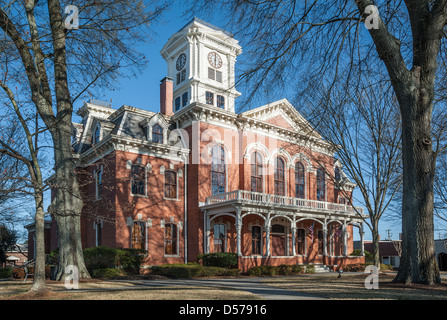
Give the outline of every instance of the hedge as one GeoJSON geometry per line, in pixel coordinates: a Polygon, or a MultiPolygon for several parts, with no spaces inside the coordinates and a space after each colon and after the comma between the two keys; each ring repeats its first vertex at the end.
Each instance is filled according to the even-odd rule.
{"type": "Polygon", "coordinates": [[[187,264],[170,264],[155,266],[151,266],[151,275],[159,275],[171,278],[196,278],[200,277],[221,276],[236,276],[240,274],[240,269],[230,269],[221,267],[205,266],[193,263],[189,263],[187,264]]]}
{"type": "Polygon", "coordinates": [[[122,270],[115,268],[104,268],[102,269],[98,269],[94,270],[93,275],[92,273],[93,278],[97,278],[110,279],[117,278],[125,275],[125,272],[122,270]]]}
{"type": "Polygon", "coordinates": [[[90,274],[94,274],[94,271],[98,269],[115,268],[122,268],[127,274],[139,274],[141,265],[145,257],[146,251],[137,249],[131,249],[113,248],[102,246],[86,248],[83,253],[86,266],[90,274]]]}
{"type": "Polygon", "coordinates": [[[0,268],[0,279],[8,278],[12,277],[12,269],[11,267],[7,267],[5,268],[0,268]]]}
{"type": "Polygon", "coordinates": [[[237,266],[238,261],[237,254],[235,253],[230,253],[218,252],[216,253],[202,254],[197,256],[197,258],[198,262],[203,264],[205,266],[210,266],[226,268],[236,268],[237,266]]]}
{"type": "Polygon", "coordinates": [[[264,276],[285,275],[290,275],[302,273],[314,273],[316,268],[312,265],[305,265],[307,266],[299,265],[280,265],[278,266],[259,266],[251,267],[247,272],[248,275],[253,276],[264,276]]]}

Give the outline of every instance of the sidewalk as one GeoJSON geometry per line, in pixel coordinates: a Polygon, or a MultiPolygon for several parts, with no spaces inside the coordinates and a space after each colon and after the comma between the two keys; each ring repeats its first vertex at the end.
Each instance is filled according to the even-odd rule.
{"type": "Polygon", "coordinates": [[[181,287],[190,286],[217,287],[230,287],[236,290],[247,291],[260,297],[267,300],[323,300],[324,298],[295,291],[278,288],[262,283],[263,278],[247,278],[232,278],[210,279],[180,279],[158,280],[130,280],[125,282],[136,283],[143,286],[158,288],[163,287],[183,286],[181,287]]]}

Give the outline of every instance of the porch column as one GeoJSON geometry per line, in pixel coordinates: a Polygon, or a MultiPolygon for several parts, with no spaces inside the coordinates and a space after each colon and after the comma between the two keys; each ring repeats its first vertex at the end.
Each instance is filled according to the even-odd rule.
{"type": "Polygon", "coordinates": [[[207,211],[205,211],[205,247],[205,252],[206,254],[210,253],[209,239],[210,235],[210,221],[209,216],[207,213],[207,211]]]}
{"type": "Polygon", "coordinates": [[[242,256],[241,249],[241,234],[242,226],[241,209],[240,207],[236,207],[236,220],[235,225],[237,233],[237,243],[236,241],[237,247],[237,254],[238,256],[242,256]]]}
{"type": "Polygon", "coordinates": [[[293,217],[292,226],[292,255],[295,256],[296,256],[296,217],[294,213],[293,217]]]}
{"type": "Polygon", "coordinates": [[[270,213],[268,213],[266,218],[264,227],[266,234],[266,256],[270,256],[270,234],[271,228],[270,217],[270,213]]]}
{"type": "Polygon", "coordinates": [[[327,257],[328,254],[327,249],[327,220],[325,217],[323,225],[323,256],[326,257],[327,257]]]}
{"type": "Polygon", "coordinates": [[[348,256],[347,245],[347,226],[346,221],[345,219],[343,226],[343,256],[348,256]]]}

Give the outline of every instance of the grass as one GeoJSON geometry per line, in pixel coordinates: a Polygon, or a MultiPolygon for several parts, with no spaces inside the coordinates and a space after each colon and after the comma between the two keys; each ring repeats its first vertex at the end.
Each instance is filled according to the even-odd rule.
{"type": "MultiPolygon", "coordinates": [[[[0,282],[0,300],[256,300],[261,298],[251,293],[224,287],[210,286],[192,286],[179,281],[178,285],[170,287],[151,287],[143,285],[140,281],[129,282],[123,281],[80,280],[80,290],[65,290],[64,283],[53,281],[47,281],[48,286],[51,290],[43,294],[35,294],[27,292],[31,285],[32,280],[25,282],[21,280],[9,280],[0,282]]],[[[259,280],[267,285],[289,290],[294,290],[325,298],[337,300],[415,300],[419,299],[432,300],[447,299],[447,285],[443,279],[443,283],[429,287],[424,285],[404,285],[391,283],[394,274],[384,273],[379,276],[379,290],[369,290],[364,287],[366,274],[350,273],[346,272],[338,279],[337,273],[325,274],[304,274],[292,276],[283,276],[263,277],[259,280]]]]}
{"type": "Polygon", "coordinates": [[[157,288],[144,286],[137,283],[133,283],[122,281],[81,280],[79,284],[79,290],[65,290],[64,283],[53,281],[46,281],[50,290],[44,293],[33,293],[28,291],[31,285],[31,281],[23,282],[23,280],[0,281],[0,300],[225,300],[229,299],[233,300],[256,300],[260,298],[247,292],[220,287],[201,287],[187,286],[163,287],[157,288]]]}
{"type": "Polygon", "coordinates": [[[319,296],[324,298],[338,300],[434,300],[447,299],[447,285],[445,281],[440,284],[429,286],[416,284],[408,285],[390,283],[396,275],[389,273],[382,273],[379,277],[379,289],[365,289],[365,280],[368,274],[354,274],[344,273],[341,278],[337,278],[337,274],[323,275],[300,275],[293,277],[275,277],[271,279],[264,279],[264,283],[272,286],[290,290],[294,290],[319,296]]]}

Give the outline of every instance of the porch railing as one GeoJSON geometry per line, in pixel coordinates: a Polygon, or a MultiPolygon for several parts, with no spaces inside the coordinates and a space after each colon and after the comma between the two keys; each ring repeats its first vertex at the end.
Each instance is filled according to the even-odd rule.
{"type": "Polygon", "coordinates": [[[279,206],[296,207],[332,211],[346,212],[363,214],[363,208],[357,207],[353,207],[352,205],[344,204],[340,204],[322,201],[312,200],[276,195],[262,193],[243,190],[236,190],[232,191],[207,197],[204,205],[223,204],[221,203],[232,201],[259,204],[275,205],[279,206]]]}

